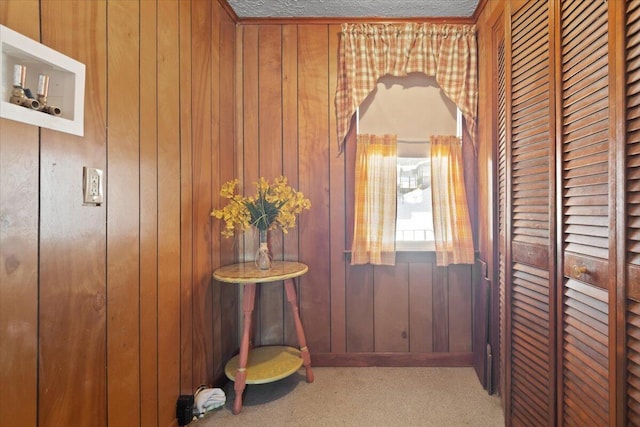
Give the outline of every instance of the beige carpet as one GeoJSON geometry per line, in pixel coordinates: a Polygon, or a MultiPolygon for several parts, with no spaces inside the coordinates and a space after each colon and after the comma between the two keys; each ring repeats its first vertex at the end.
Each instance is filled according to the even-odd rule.
{"type": "Polygon", "coordinates": [[[472,426],[493,427],[504,426],[504,419],[498,396],[489,396],[482,388],[472,368],[393,368],[373,367],[351,368],[333,368],[315,367],[315,382],[310,384],[306,382],[303,369],[292,376],[271,384],[257,385],[248,385],[244,395],[244,405],[240,414],[233,416],[231,409],[234,399],[233,382],[224,387],[228,402],[225,407],[207,414],[204,418],[189,424],[193,427],[236,426],[439,426],[472,426]]]}

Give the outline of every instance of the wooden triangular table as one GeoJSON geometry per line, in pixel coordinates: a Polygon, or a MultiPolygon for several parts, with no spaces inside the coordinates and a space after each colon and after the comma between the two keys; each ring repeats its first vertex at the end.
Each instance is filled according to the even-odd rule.
{"type": "Polygon", "coordinates": [[[242,409],[242,394],[247,384],[261,384],[276,381],[294,373],[304,364],[306,371],[306,379],[310,384],[314,379],[311,367],[311,361],[300,316],[295,287],[293,279],[302,275],[308,271],[308,266],[300,262],[284,261],[275,261],[271,269],[266,271],[258,269],[253,262],[235,264],[222,267],[214,271],[213,277],[220,282],[239,284],[244,287],[243,303],[244,325],[239,355],[231,359],[225,367],[225,374],[234,381],[235,399],[232,412],[237,415],[242,409]],[[291,307],[300,349],[283,346],[273,346],[261,347],[249,350],[252,314],[254,307],[256,284],[284,281],[285,291],[291,307]]]}

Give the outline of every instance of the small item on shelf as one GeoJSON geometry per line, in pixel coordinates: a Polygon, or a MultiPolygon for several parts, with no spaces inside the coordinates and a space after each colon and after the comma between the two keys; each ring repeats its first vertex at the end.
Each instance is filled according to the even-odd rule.
{"type": "Polygon", "coordinates": [[[26,95],[28,90],[30,95],[29,89],[25,89],[24,87],[26,79],[26,67],[22,65],[16,64],[14,68],[13,89],[11,93],[10,102],[14,104],[22,106],[26,108],[37,110],[40,108],[40,103],[35,99],[26,95]]]}
{"type": "Polygon", "coordinates": [[[49,76],[40,74],[42,75],[39,75],[38,86],[37,95],[38,93],[38,100],[44,104],[46,103],[46,99],[48,95],[49,81],[49,76]]]}
{"type": "Polygon", "coordinates": [[[22,65],[17,64],[14,66],[14,70],[13,87],[16,88],[23,88],[26,80],[26,67],[22,65]]]}
{"type": "Polygon", "coordinates": [[[59,107],[47,105],[47,100],[49,84],[49,76],[45,75],[39,75],[38,87],[37,94],[37,98],[40,103],[40,110],[52,115],[57,116],[61,115],[61,110],[59,107]]]}

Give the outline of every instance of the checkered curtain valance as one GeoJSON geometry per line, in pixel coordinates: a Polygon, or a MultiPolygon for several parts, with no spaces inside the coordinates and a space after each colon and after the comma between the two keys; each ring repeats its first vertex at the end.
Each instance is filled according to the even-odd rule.
{"type": "Polygon", "coordinates": [[[413,72],[422,72],[429,76],[434,76],[445,94],[458,106],[464,117],[473,142],[475,135],[478,91],[477,74],[477,46],[475,25],[416,23],[405,24],[343,24],[341,33],[337,89],[335,98],[338,140],[341,150],[348,131],[351,119],[357,108],[374,88],[378,79],[384,75],[403,76],[413,72]]]}

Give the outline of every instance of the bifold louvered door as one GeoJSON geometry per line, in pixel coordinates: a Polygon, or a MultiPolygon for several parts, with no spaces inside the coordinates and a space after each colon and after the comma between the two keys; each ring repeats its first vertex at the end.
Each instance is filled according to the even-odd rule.
{"type": "Polygon", "coordinates": [[[511,256],[508,268],[509,280],[510,326],[509,330],[510,346],[507,365],[510,375],[510,400],[509,405],[511,425],[532,426],[553,425],[554,415],[555,378],[552,354],[549,350],[554,344],[550,314],[551,299],[550,284],[553,268],[552,234],[554,193],[553,145],[554,147],[551,89],[553,74],[550,65],[549,1],[545,0],[531,0],[512,13],[511,50],[511,142],[507,159],[510,163],[510,224],[511,256]]]}
{"type": "Polygon", "coordinates": [[[560,315],[562,330],[561,415],[565,425],[586,426],[605,426],[609,424],[609,316],[608,273],[610,213],[609,178],[609,151],[611,122],[609,105],[608,1],[563,0],[560,5],[561,61],[562,196],[562,231],[564,275],[562,286],[562,309],[560,315]]]}
{"type": "Polygon", "coordinates": [[[511,69],[507,71],[508,92],[506,156],[504,167],[498,140],[498,165],[506,171],[506,184],[500,181],[499,192],[504,188],[507,219],[498,222],[505,225],[506,255],[500,259],[506,283],[507,331],[507,425],[556,425],[579,426],[640,425],[640,0],[527,0],[522,7],[511,9],[511,31],[507,39],[511,46],[511,69]],[[552,79],[544,82],[543,74],[552,79]],[[548,145],[539,143],[546,138],[548,145]]]}
{"type": "Polygon", "coordinates": [[[627,206],[626,243],[627,251],[626,255],[627,291],[627,327],[627,425],[632,426],[640,426],[640,420],[640,0],[630,0],[626,5],[627,34],[626,45],[626,138],[626,198],[627,206]]]}

